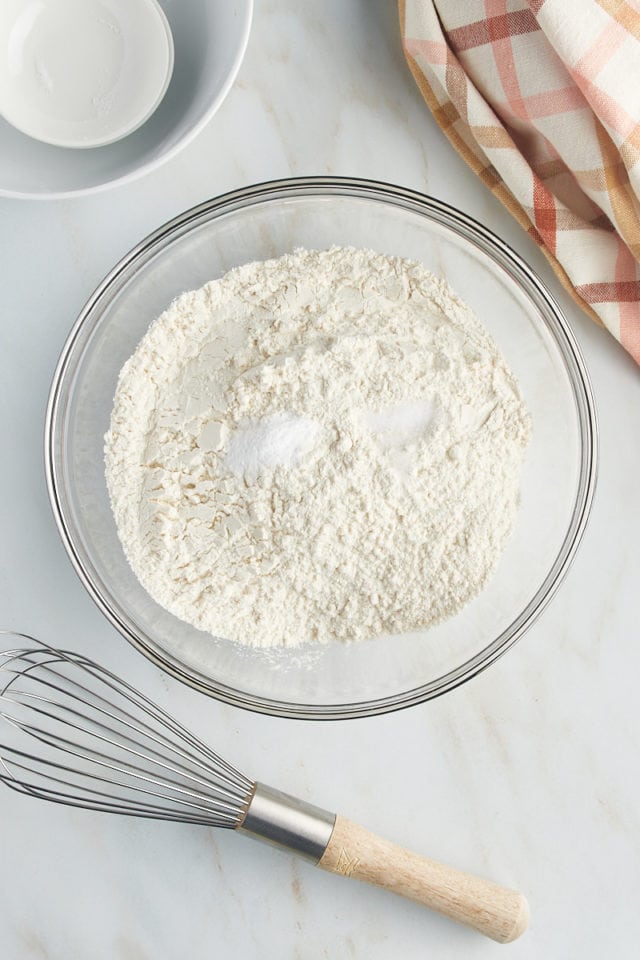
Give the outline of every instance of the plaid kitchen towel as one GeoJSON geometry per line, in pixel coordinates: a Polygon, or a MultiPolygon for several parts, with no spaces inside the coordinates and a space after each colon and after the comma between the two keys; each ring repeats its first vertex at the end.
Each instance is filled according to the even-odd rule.
{"type": "Polygon", "coordinates": [[[591,318],[601,321],[640,363],[640,3],[633,0],[407,0],[399,0],[404,50],[411,70],[434,117],[463,158],[541,246],[564,285],[591,318]]]}

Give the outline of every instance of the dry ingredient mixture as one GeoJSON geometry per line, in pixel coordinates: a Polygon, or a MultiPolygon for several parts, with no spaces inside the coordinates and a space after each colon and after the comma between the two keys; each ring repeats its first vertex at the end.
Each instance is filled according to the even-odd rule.
{"type": "Polygon", "coordinates": [[[153,324],[121,371],[106,443],[106,477],[119,535],[132,570],[155,601],[184,621],[213,634],[258,647],[354,640],[426,627],[452,615],[481,591],[494,569],[512,529],[518,505],[520,472],[530,429],[529,416],[514,379],[487,331],[447,285],[417,263],[360,249],[334,248],[322,251],[301,250],[274,260],[246,264],[197,290],[180,296],[153,324]]]}

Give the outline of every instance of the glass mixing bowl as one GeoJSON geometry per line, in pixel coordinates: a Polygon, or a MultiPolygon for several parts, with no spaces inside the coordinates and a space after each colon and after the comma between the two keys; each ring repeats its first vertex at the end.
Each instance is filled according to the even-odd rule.
{"type": "Polygon", "coordinates": [[[421,702],[448,691],[490,665],[523,635],[557,588],[572,559],[585,526],[593,494],[596,469],[596,425],[591,389],[577,344],[557,304],[533,271],[504,243],[479,224],[444,203],[398,187],[354,179],[306,178],[253,186],[210,201],[182,214],[145,239],[113,269],[85,306],[64,347],[51,390],[46,429],[46,463],[50,498],[63,541],[84,586],[117,629],[156,664],[200,690],[235,705],[271,714],[305,718],[343,718],[376,714],[421,702]],[[371,248],[382,253],[416,259],[447,280],[486,325],[516,375],[532,416],[533,430],[522,477],[522,500],[514,533],[486,590],[453,618],[427,631],[383,637],[351,645],[333,644],[264,652],[205,634],[180,621],[157,605],[139,584],[124,558],[109,504],[103,470],[103,436],[108,427],[118,373],[152,321],[180,292],[195,288],[245,262],[278,256],[297,247],[324,248],[335,244],[371,248]]]}

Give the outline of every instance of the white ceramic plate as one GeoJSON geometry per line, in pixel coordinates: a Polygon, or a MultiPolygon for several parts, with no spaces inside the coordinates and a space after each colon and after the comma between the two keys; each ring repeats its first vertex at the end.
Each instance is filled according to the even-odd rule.
{"type": "Polygon", "coordinates": [[[175,67],[166,93],[152,116],[130,135],[113,143],[90,150],[73,150],[40,142],[22,133],[5,120],[0,119],[0,195],[27,198],[50,198],[92,193],[120,183],[128,182],[161,165],[189,143],[214,115],[229,91],[241,65],[249,35],[253,10],[253,0],[159,0],[170,26],[175,48],[175,67]]]}

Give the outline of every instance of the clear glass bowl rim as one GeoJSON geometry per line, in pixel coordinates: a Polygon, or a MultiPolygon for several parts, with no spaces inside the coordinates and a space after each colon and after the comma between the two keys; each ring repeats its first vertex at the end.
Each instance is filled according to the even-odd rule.
{"type": "Polygon", "coordinates": [[[57,528],[76,573],[100,610],[126,639],[156,665],[193,688],[229,704],[260,713],[294,719],[343,719],[383,714],[428,701],[459,686],[490,666],[521,638],[551,600],[571,565],[589,516],[596,483],[598,455],[598,427],[592,389],[582,354],[561,308],[536,272],[504,241],[473,218],[441,200],[404,187],[360,178],[315,176],[283,179],[250,185],[198,204],[165,223],[126,254],[102,281],[82,309],[65,342],[52,380],[45,420],[45,469],[48,492],[57,528]],[[434,680],[411,689],[379,699],[324,705],[287,702],[249,694],[196,673],[153,647],[148,638],[133,631],[116,613],[89,573],[85,551],[74,533],[74,525],[61,471],[56,461],[69,386],[75,374],[74,350],[81,335],[91,334],[98,321],[100,300],[142,259],[161,248],[165,242],[203,223],[256,203],[315,196],[362,198],[390,204],[421,214],[466,239],[504,269],[540,310],[564,361],[576,404],[580,432],[581,454],[577,495],[567,533],[549,573],[519,616],[479,653],[434,680]]]}

